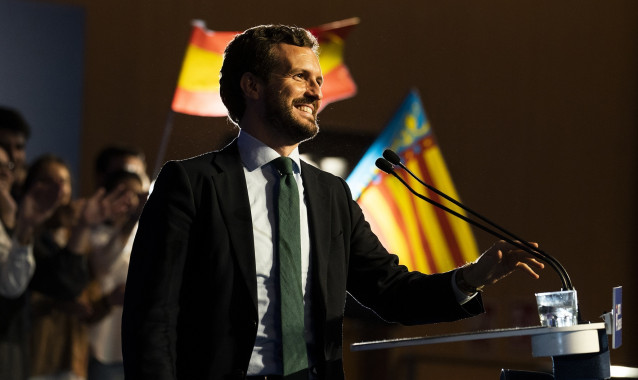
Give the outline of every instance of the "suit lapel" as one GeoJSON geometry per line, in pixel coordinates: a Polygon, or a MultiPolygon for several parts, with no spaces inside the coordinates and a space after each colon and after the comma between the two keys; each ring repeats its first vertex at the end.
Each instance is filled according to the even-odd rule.
{"type": "Polygon", "coordinates": [[[217,154],[212,164],[218,168],[212,177],[217,193],[222,200],[217,202],[227,227],[230,238],[232,250],[236,253],[237,263],[249,290],[256,313],[257,307],[257,297],[256,270],[252,221],[245,179],[236,141],[235,141],[217,154]]]}
{"type": "Polygon", "coordinates": [[[327,285],[326,284],[329,253],[329,249],[331,238],[331,232],[330,225],[332,205],[330,203],[329,188],[323,186],[318,177],[318,170],[302,161],[302,170],[301,172],[304,185],[305,196],[308,202],[308,216],[312,262],[315,268],[314,272],[315,278],[319,286],[317,290],[321,291],[321,298],[324,303],[324,307],[327,303],[326,294],[327,285]]]}

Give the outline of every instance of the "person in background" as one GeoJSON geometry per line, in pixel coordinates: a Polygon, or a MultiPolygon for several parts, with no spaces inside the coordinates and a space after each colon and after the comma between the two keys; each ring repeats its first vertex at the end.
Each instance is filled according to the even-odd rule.
{"type": "Polygon", "coordinates": [[[0,107],[0,147],[4,148],[14,166],[14,181],[12,194],[17,197],[26,178],[27,171],[26,158],[26,144],[31,135],[30,127],[23,117],[20,112],[12,108],[4,107],[0,107]]]}
{"type": "Polygon", "coordinates": [[[90,380],[119,379],[123,378],[121,346],[121,307],[130,253],[139,215],[146,199],[149,183],[146,168],[145,156],[141,149],[127,144],[116,143],[105,146],[95,158],[95,178],[97,187],[103,187],[108,194],[122,194],[124,201],[109,219],[93,228],[91,242],[92,246],[89,261],[92,277],[88,290],[93,311],[89,318],[89,336],[90,354],[88,376],[90,380]]]}
{"type": "Polygon", "coordinates": [[[14,178],[13,170],[15,165],[10,161],[9,156],[5,149],[0,147],[0,296],[11,298],[17,298],[23,293],[26,288],[35,268],[35,264],[32,251],[28,245],[17,244],[12,235],[13,231],[16,226],[17,208],[17,203],[11,194],[14,178]]]}
{"type": "Polygon", "coordinates": [[[56,196],[41,186],[35,186],[23,197],[19,208],[11,195],[10,191],[13,181],[13,163],[8,159],[8,155],[4,149],[0,147],[0,295],[9,298],[17,298],[25,291],[35,270],[35,260],[33,256],[33,235],[35,231],[53,212],[57,206],[56,196]]]}
{"type": "Polygon", "coordinates": [[[72,201],[71,178],[68,166],[59,158],[53,155],[44,155],[30,166],[23,188],[27,193],[34,187],[43,187],[55,195],[58,207],[36,232],[34,239],[34,253],[36,268],[29,286],[32,312],[30,379],[47,380],[85,379],[87,375],[88,359],[88,327],[85,320],[93,313],[85,290],[90,280],[88,257],[91,247],[91,235],[93,228],[108,219],[123,201],[119,193],[107,194],[105,189],[99,189],[90,197],[72,201]]]}
{"type": "Polygon", "coordinates": [[[42,184],[36,184],[22,197],[19,207],[10,193],[13,180],[13,165],[4,149],[0,147],[0,380],[26,380],[29,372],[29,358],[28,341],[30,321],[28,295],[25,291],[35,270],[35,261],[33,253],[33,240],[35,232],[53,213],[58,206],[57,191],[42,184]]]}
{"type": "Polygon", "coordinates": [[[104,179],[104,188],[108,194],[116,193],[118,198],[123,199],[105,222],[93,228],[92,239],[92,248],[89,259],[93,280],[89,286],[89,296],[92,301],[93,312],[89,319],[89,333],[90,355],[88,380],[124,380],[124,373],[122,361],[121,332],[122,305],[134,230],[147,196],[142,178],[136,173],[124,170],[109,173],[104,179]]]}
{"type": "Polygon", "coordinates": [[[120,144],[111,144],[103,148],[98,154],[95,160],[95,176],[97,188],[104,186],[105,180],[108,175],[117,171],[126,171],[135,173],[142,179],[145,190],[148,190],[149,184],[149,180],[147,172],[147,167],[145,159],[145,155],[142,150],[134,146],[118,143],[120,144]]]}

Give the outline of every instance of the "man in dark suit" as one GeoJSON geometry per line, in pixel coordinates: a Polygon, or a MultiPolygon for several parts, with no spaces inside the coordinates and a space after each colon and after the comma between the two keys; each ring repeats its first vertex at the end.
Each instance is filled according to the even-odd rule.
{"type": "Polygon", "coordinates": [[[384,249],[370,229],[344,181],[299,160],[298,145],[318,133],[317,114],[321,101],[322,74],[316,54],[317,42],[306,30],[283,26],[263,26],[252,28],[237,37],[227,46],[220,80],[221,94],[231,119],[241,127],[240,136],[223,150],[164,165],[142,215],[133,250],[125,296],[123,324],[123,352],[127,379],[264,379],[281,378],[342,379],[342,325],[346,291],[387,320],[410,325],[459,319],[483,312],[479,288],[497,281],[518,267],[536,278],[535,269],[543,265],[505,244],[497,243],[474,263],[449,273],[429,275],[409,271],[384,249]],[[275,190],[281,175],[271,162],[281,156],[291,158],[299,196],[301,288],[305,368],[289,377],[282,362],[282,297],[279,292],[278,247],[275,190]]]}

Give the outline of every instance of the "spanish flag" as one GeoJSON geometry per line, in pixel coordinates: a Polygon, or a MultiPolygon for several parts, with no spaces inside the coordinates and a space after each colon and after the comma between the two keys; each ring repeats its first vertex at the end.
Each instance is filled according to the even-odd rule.
{"type": "MultiPolygon", "coordinates": [[[[172,105],[172,111],[199,116],[227,116],[227,111],[221,100],[219,92],[219,74],[222,65],[224,49],[227,45],[239,32],[233,31],[220,32],[208,30],[204,22],[196,19],[192,24],[193,28],[190,41],[186,51],[172,105]]],[[[324,76],[322,109],[329,103],[354,96],[356,92],[356,85],[343,61],[344,40],[353,27],[360,23],[357,17],[323,25],[309,29],[318,40],[320,44],[319,53],[320,62],[324,76]]]]}
{"type": "Polygon", "coordinates": [[[324,82],[322,86],[323,99],[321,109],[330,103],[345,99],[354,96],[357,91],[356,85],[350,74],[348,69],[343,61],[345,43],[345,39],[350,32],[359,22],[358,17],[344,20],[322,25],[308,30],[318,39],[320,45],[319,50],[319,59],[324,78],[324,82]]]}
{"type": "MultiPolygon", "coordinates": [[[[383,132],[371,146],[349,176],[347,181],[368,222],[383,244],[389,251],[399,256],[400,262],[410,269],[428,273],[444,272],[476,259],[479,253],[475,239],[469,225],[465,222],[415,197],[396,178],[378,170],[374,163],[385,149],[391,149],[397,153],[408,168],[427,183],[454,198],[459,199],[417,92],[412,90],[383,132]]],[[[429,198],[460,213],[464,212],[435,193],[424,187],[402,170],[396,170],[406,182],[429,198]]]]}

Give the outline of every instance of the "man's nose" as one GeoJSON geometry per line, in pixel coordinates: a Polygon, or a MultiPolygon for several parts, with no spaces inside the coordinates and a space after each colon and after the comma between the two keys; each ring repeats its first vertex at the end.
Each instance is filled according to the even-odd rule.
{"type": "Polygon", "coordinates": [[[321,89],[321,85],[317,80],[311,79],[307,87],[307,92],[312,95],[315,99],[322,100],[323,98],[323,94],[321,89]]]}

